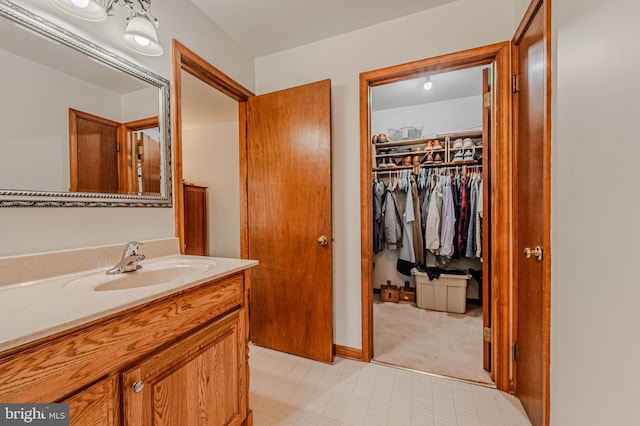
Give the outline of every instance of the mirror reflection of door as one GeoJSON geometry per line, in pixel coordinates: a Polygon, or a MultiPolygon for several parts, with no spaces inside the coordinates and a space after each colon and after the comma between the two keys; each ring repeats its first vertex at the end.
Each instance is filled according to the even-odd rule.
{"type": "Polygon", "coordinates": [[[157,117],[151,117],[145,119],[129,122],[123,124],[123,138],[126,142],[126,163],[128,172],[126,174],[128,193],[142,194],[146,195],[153,194],[160,194],[161,182],[161,164],[159,123],[157,117]]]}
{"type": "Polygon", "coordinates": [[[159,139],[159,124],[157,116],[125,123],[121,123],[81,111],[69,109],[70,192],[88,192],[134,194],[160,194],[161,182],[161,159],[159,139]]]}
{"type": "Polygon", "coordinates": [[[118,173],[118,134],[120,123],[73,109],[69,109],[70,157],[70,192],[85,192],[116,193],[120,192],[118,173]]]}

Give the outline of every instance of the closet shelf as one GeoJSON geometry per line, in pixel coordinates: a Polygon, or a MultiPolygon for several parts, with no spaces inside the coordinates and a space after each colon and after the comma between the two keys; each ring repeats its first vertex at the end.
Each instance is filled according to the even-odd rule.
{"type": "Polygon", "coordinates": [[[472,132],[464,132],[454,133],[438,136],[434,138],[424,138],[401,141],[396,141],[373,144],[372,161],[372,168],[374,171],[399,170],[420,166],[421,167],[431,167],[463,165],[475,165],[479,164],[477,160],[453,162],[454,153],[471,149],[474,155],[478,151],[483,150],[483,134],[480,130],[472,132]],[[474,147],[453,148],[455,141],[459,139],[463,140],[467,138],[474,142],[474,147]],[[434,155],[439,154],[442,158],[443,162],[439,163],[431,163],[425,164],[424,161],[429,153],[434,155]],[[397,159],[410,160],[409,164],[399,164],[391,166],[386,166],[388,157],[391,164],[398,163],[397,159]],[[440,142],[442,148],[435,148],[427,149],[431,142],[436,140],[440,142]],[[413,164],[413,158],[417,156],[421,162],[418,164],[413,164]],[[392,148],[409,149],[404,151],[395,150],[392,148]]]}
{"type": "Polygon", "coordinates": [[[429,141],[440,140],[438,141],[444,142],[447,138],[453,140],[460,138],[482,138],[482,131],[474,131],[472,132],[465,132],[437,135],[433,137],[425,137],[418,139],[398,141],[393,141],[381,143],[374,144],[373,146],[377,149],[381,147],[390,147],[405,146],[416,145],[428,142],[429,141]]]}

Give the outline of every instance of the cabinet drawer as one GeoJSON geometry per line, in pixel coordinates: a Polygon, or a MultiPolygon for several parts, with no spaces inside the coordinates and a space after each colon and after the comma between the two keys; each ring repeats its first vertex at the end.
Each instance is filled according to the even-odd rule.
{"type": "Polygon", "coordinates": [[[35,343],[18,352],[10,351],[7,356],[0,355],[0,402],[56,402],[103,377],[119,370],[145,355],[187,333],[191,330],[241,306],[243,302],[243,273],[234,275],[193,287],[90,323],[47,339],[42,344],[35,343]]]}

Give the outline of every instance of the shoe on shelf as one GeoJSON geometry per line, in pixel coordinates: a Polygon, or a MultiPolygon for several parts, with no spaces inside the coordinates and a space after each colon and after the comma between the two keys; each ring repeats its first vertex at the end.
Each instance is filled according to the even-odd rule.
{"type": "Polygon", "coordinates": [[[461,151],[457,151],[451,161],[454,162],[460,162],[464,161],[463,151],[459,150],[461,151]]]}
{"type": "Polygon", "coordinates": [[[431,140],[430,140],[426,142],[425,146],[425,150],[432,150],[433,148],[433,144],[431,140]]]}
{"type": "Polygon", "coordinates": [[[439,140],[434,140],[432,144],[434,150],[440,150],[444,148],[439,140]]]}
{"type": "Polygon", "coordinates": [[[436,153],[434,157],[434,163],[442,163],[443,161],[441,155],[438,153],[436,153]]]}
{"type": "Polygon", "coordinates": [[[463,147],[463,140],[460,138],[459,138],[455,140],[452,148],[455,149],[462,149],[463,147]]]}
{"type": "Polygon", "coordinates": [[[433,153],[429,152],[426,156],[424,160],[422,161],[426,164],[433,164],[434,160],[433,157],[433,153]]]}
{"type": "MultiPolygon", "coordinates": [[[[474,159],[473,154],[471,150],[466,150],[464,153],[463,161],[471,161],[474,159]]],[[[460,151],[459,151],[458,154],[462,152],[460,151]]]]}
{"type": "Polygon", "coordinates": [[[469,149],[474,147],[475,146],[473,142],[470,138],[465,138],[463,142],[463,146],[465,149],[469,149]]]}

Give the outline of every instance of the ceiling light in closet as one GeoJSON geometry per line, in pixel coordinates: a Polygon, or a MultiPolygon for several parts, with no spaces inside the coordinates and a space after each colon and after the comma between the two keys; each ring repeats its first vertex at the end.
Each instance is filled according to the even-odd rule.
{"type": "Polygon", "coordinates": [[[430,76],[427,76],[425,79],[425,81],[424,86],[423,86],[425,90],[431,90],[433,84],[431,81],[430,76]]]}
{"type": "Polygon", "coordinates": [[[159,25],[158,20],[150,14],[151,0],[50,0],[53,4],[72,16],[82,19],[95,22],[103,21],[109,16],[113,16],[113,10],[116,5],[127,8],[130,14],[126,20],[127,24],[125,32],[121,36],[122,42],[130,49],[138,53],[149,56],[157,56],[162,55],[163,49],[158,42],[156,29],[159,25]]]}

